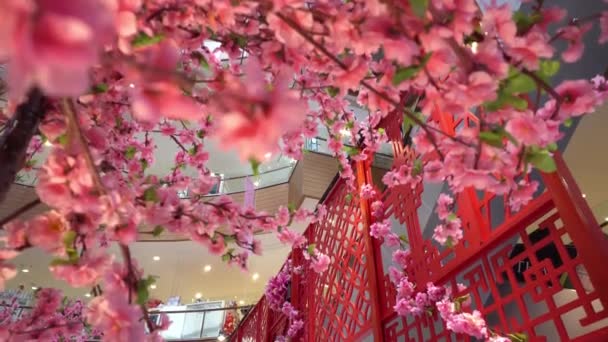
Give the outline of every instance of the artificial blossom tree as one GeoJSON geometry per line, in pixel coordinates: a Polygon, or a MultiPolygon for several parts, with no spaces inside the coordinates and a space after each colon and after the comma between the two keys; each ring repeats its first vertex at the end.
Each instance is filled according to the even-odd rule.
{"type": "MultiPolygon", "coordinates": [[[[5,68],[6,105],[0,115],[0,201],[7,201],[6,193],[20,170],[30,168],[44,141],[53,144],[49,155],[39,166],[36,193],[51,210],[25,222],[16,218],[23,208],[1,223],[4,235],[0,259],[0,285],[16,274],[10,260],[27,248],[40,248],[52,256],[51,272],[72,286],[94,288],[96,297],[76,315],[72,304],[60,306],[59,292],[48,289],[41,294],[39,308],[20,321],[0,320],[0,340],[84,337],[91,327],[109,341],[159,340],[159,331],[169,325],[165,318],[159,325],[149,320],[146,305],[151,280],[132,257],[129,248],[142,229],[159,235],[164,230],[185,235],[231,264],[246,268],[249,254],[263,254],[256,232],[275,232],[282,242],[301,249],[313,270],[323,272],[331,261],[301,235],[288,229],[292,221],[317,220],[325,213],[322,205],[314,212],[282,206],[274,215],[239,205],[225,195],[209,202],[205,197],[217,181],[207,167],[206,140],[213,139],[226,149],[235,149],[255,170],[267,152],[280,152],[297,160],[301,157],[305,139],[315,137],[321,127],[329,132],[329,145],[354,196],[376,200],[373,185],[355,186],[351,161],[370,159],[379,147],[397,134],[409,139],[417,158],[385,174],[383,181],[388,187],[421,182],[447,182],[451,194],[440,195],[436,212],[443,223],[436,227],[434,237],[440,244],[455,245],[463,238],[459,219],[453,210],[453,196],[468,187],[509,195],[509,204],[515,211],[530,201],[539,184],[526,177],[534,168],[550,173],[556,169],[552,156],[564,128],[575,118],[592,112],[608,98],[608,85],[604,77],[564,81],[554,86],[550,78],[559,72],[560,63],[575,63],[584,52],[583,37],[595,24],[600,26],[599,44],[608,42],[608,8],[598,0],[598,13],[584,18],[569,18],[566,11],[541,0],[525,1],[525,9],[515,12],[508,6],[487,2],[482,10],[475,0],[255,0],[91,0],[69,1],[37,0],[4,0],[0,2],[0,58],[5,68]],[[153,132],[169,137],[180,148],[170,172],[159,177],[146,172],[155,162],[153,132]],[[448,115],[460,118],[472,111],[479,125],[446,134],[430,115],[448,115]],[[119,244],[123,262],[114,261],[107,251],[109,243],[119,244]],[[351,105],[366,108],[368,115],[357,119],[351,105]],[[558,54],[554,44],[566,42],[567,48],[558,54]],[[189,188],[189,198],[180,198],[177,192],[189,188]],[[208,42],[219,46],[211,52],[208,42]]],[[[396,251],[391,276],[399,291],[395,310],[404,316],[439,311],[449,330],[499,342],[507,332],[491,332],[478,312],[464,309],[468,298],[452,298],[445,288],[431,284],[412,284],[405,275],[407,249],[396,251]]],[[[293,269],[286,267],[267,287],[274,308],[287,314],[292,324],[288,335],[295,338],[303,324],[296,310],[285,301],[284,290],[293,269]]],[[[381,215],[382,201],[373,201],[372,208],[379,218],[370,228],[373,236],[394,247],[404,244],[381,215]]]]}

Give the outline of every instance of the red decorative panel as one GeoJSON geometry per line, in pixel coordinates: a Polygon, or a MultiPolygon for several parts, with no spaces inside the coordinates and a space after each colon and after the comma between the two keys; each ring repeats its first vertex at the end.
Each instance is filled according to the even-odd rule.
{"type": "MultiPolygon", "coordinates": [[[[393,232],[407,235],[411,251],[408,275],[420,288],[430,281],[451,287],[455,296],[465,295],[457,292],[457,284],[464,284],[471,299],[472,308],[482,312],[491,328],[498,333],[524,332],[531,341],[578,341],[601,342],[608,341],[608,288],[592,284],[608,284],[608,278],[597,264],[607,262],[600,251],[608,250],[608,243],[600,231],[562,160],[557,156],[558,174],[542,175],[547,188],[518,212],[513,212],[507,207],[508,198],[467,189],[456,198],[456,211],[463,224],[464,239],[452,249],[444,248],[427,238],[419,219],[423,186],[397,186],[382,193],[386,217],[393,221],[393,232]]],[[[325,201],[328,213],[322,221],[309,226],[305,234],[309,241],[332,259],[329,269],[320,276],[308,270],[303,274],[292,276],[291,299],[306,324],[296,340],[307,341],[359,341],[375,332],[374,341],[470,341],[469,337],[452,335],[437,316],[399,317],[393,312],[395,290],[387,275],[391,250],[375,241],[369,244],[367,202],[359,203],[358,196],[348,196],[348,190],[342,181],[338,181],[325,201]]],[[[236,336],[237,341],[273,341],[276,336],[284,334],[288,323],[283,315],[270,311],[263,297],[254,310],[238,328],[236,336]]],[[[450,116],[435,114],[431,117],[445,132],[452,134],[463,126],[476,126],[476,118],[471,114],[455,122],[450,116]]],[[[413,151],[399,142],[394,142],[394,150],[396,167],[416,158],[413,151]]],[[[362,173],[357,164],[358,184],[367,183],[370,173],[369,164],[362,173]]],[[[294,251],[293,266],[303,265],[302,251],[294,251]]]]}

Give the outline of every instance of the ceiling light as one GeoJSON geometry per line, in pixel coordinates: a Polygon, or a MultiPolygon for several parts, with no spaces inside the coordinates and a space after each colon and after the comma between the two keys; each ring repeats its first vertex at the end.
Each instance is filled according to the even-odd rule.
{"type": "Polygon", "coordinates": [[[340,132],[341,135],[346,136],[351,136],[351,134],[350,130],[345,129],[341,129],[340,132]]]}
{"type": "Polygon", "coordinates": [[[605,217],[605,221],[608,221],[608,217],[605,217]]]}
{"type": "Polygon", "coordinates": [[[264,155],[265,159],[270,159],[272,157],[272,153],[270,152],[268,152],[264,155]]]}
{"type": "Polygon", "coordinates": [[[255,187],[256,185],[256,187],[260,185],[260,181],[256,181],[252,184],[254,184],[255,187]]]}
{"type": "Polygon", "coordinates": [[[199,292],[198,291],[195,295],[195,299],[200,299],[202,298],[202,294],[199,292]]]}
{"type": "Polygon", "coordinates": [[[219,335],[217,339],[219,341],[225,341],[226,337],[223,335],[219,335]]]}
{"type": "Polygon", "coordinates": [[[44,143],[44,146],[48,147],[52,147],[53,145],[50,140],[46,140],[44,143]]]}
{"type": "Polygon", "coordinates": [[[239,305],[244,305],[245,303],[245,301],[244,300],[240,300],[239,303],[239,305]]]}
{"type": "Polygon", "coordinates": [[[151,284],[150,287],[150,289],[156,289],[157,288],[156,284],[151,284]]]}
{"type": "Polygon", "coordinates": [[[582,197],[585,198],[586,198],[586,194],[582,194],[582,197]]]}
{"type": "Polygon", "coordinates": [[[203,272],[210,272],[212,268],[211,265],[205,265],[203,270],[205,271],[203,272]]]}
{"type": "Polygon", "coordinates": [[[158,256],[154,256],[153,259],[155,261],[159,261],[160,259],[160,257],[158,256]]]}
{"type": "Polygon", "coordinates": [[[91,296],[91,294],[90,293],[86,293],[85,296],[85,297],[90,298],[91,296]]]}
{"type": "Polygon", "coordinates": [[[32,286],[31,289],[35,291],[35,290],[39,289],[35,286],[32,286]]]}
{"type": "Polygon", "coordinates": [[[25,273],[29,273],[29,269],[25,268],[21,270],[23,271],[21,272],[25,273]]]}
{"type": "Polygon", "coordinates": [[[252,275],[252,279],[255,281],[259,279],[260,276],[259,273],[255,272],[257,273],[255,273],[252,275]]]}
{"type": "Polygon", "coordinates": [[[135,85],[132,83],[130,83],[129,86],[131,88],[135,88],[135,85]]]}

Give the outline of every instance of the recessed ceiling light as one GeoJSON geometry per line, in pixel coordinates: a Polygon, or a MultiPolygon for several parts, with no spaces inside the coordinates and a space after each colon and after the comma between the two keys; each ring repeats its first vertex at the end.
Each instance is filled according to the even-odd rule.
{"type": "Polygon", "coordinates": [[[150,287],[150,289],[156,289],[157,288],[156,284],[151,284],[150,287]]]}
{"type": "Polygon", "coordinates": [[[582,194],[582,197],[585,198],[586,198],[586,194],[582,194]]]}
{"type": "Polygon", "coordinates": [[[256,187],[260,185],[260,182],[259,181],[255,181],[253,184],[255,185],[253,186],[257,186],[256,187]]]}
{"type": "Polygon", "coordinates": [[[264,155],[265,159],[270,159],[272,157],[272,153],[270,152],[268,152],[264,155]]]}
{"type": "Polygon", "coordinates": [[[39,289],[35,286],[32,286],[31,289],[35,291],[35,290],[39,289]]]}
{"type": "Polygon", "coordinates": [[[44,146],[48,147],[52,147],[54,145],[50,142],[52,141],[47,140],[44,142],[44,146]]]}
{"type": "Polygon", "coordinates": [[[605,217],[605,221],[608,221],[608,217],[605,217]]]}
{"type": "Polygon", "coordinates": [[[201,299],[202,298],[202,294],[199,292],[198,291],[195,295],[196,300],[197,299],[201,299]]]}
{"type": "Polygon", "coordinates": [[[225,341],[226,337],[223,335],[219,335],[217,339],[219,341],[225,341]]]}
{"type": "Polygon", "coordinates": [[[212,266],[210,265],[205,265],[203,269],[205,273],[206,272],[210,272],[212,268],[212,266]]]}
{"type": "Polygon", "coordinates": [[[252,275],[252,279],[255,281],[259,279],[260,276],[259,273],[255,272],[257,273],[255,273],[252,275]]]}
{"type": "Polygon", "coordinates": [[[245,303],[245,301],[244,300],[240,300],[239,303],[239,305],[244,305],[245,303]]]}
{"type": "Polygon", "coordinates": [[[85,296],[85,297],[90,298],[91,296],[91,294],[90,293],[86,293],[85,296]]]}
{"type": "Polygon", "coordinates": [[[23,271],[21,272],[25,273],[29,273],[29,269],[25,268],[21,270],[23,271]]]}
{"type": "Polygon", "coordinates": [[[160,259],[160,257],[158,256],[154,256],[153,259],[155,261],[159,261],[160,259]]]}

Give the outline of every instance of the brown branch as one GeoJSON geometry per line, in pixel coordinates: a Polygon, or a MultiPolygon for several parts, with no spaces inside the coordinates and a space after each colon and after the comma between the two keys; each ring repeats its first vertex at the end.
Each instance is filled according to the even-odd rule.
{"type": "Polygon", "coordinates": [[[42,203],[41,202],[39,198],[36,198],[36,199],[22,206],[0,221],[0,230],[6,224],[38,205],[42,203]]]}
{"type": "Polygon", "coordinates": [[[14,183],[16,175],[23,166],[27,153],[27,149],[32,138],[37,132],[38,126],[45,114],[45,99],[41,91],[34,87],[29,93],[25,102],[18,106],[13,118],[12,125],[6,127],[0,139],[0,204],[4,201],[11,186],[14,183]]]}
{"type": "Polygon", "coordinates": [[[563,101],[563,98],[547,83],[541,78],[533,72],[530,71],[522,67],[521,72],[528,76],[535,81],[538,86],[547,92],[550,96],[554,98],[556,102],[554,111],[551,117],[553,120],[559,113],[560,108],[563,101]]]}
{"type": "Polygon", "coordinates": [[[188,149],[186,149],[184,145],[180,142],[179,141],[174,135],[170,135],[170,137],[184,152],[188,153],[188,149]]]}
{"type": "Polygon", "coordinates": [[[68,124],[71,129],[72,136],[70,138],[76,140],[82,150],[84,158],[95,185],[100,194],[106,194],[105,188],[97,170],[97,169],[87,143],[83,134],[77,118],[75,105],[72,99],[63,99],[62,104],[64,112],[68,119],[68,124]]]}

